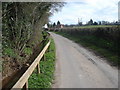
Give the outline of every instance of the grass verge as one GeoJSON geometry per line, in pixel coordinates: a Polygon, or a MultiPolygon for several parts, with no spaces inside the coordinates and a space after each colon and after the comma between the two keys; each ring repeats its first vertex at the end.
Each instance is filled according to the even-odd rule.
{"type": "MultiPolygon", "coordinates": [[[[82,45],[83,46],[88,48],[89,49],[90,49],[96,54],[107,59],[110,63],[111,65],[116,66],[120,65],[120,57],[116,54],[112,52],[111,52],[108,50],[104,48],[100,47],[102,44],[103,46],[103,42],[101,41],[99,41],[99,42],[100,46],[95,45],[96,44],[90,43],[97,38],[94,37],[92,38],[88,36],[78,36],[72,35],[62,32],[56,32],[56,33],[61,35],[76,42],[77,43],[82,45]],[[87,41],[86,39],[87,37],[87,41]]],[[[98,41],[97,42],[98,44],[98,41]]],[[[107,44],[107,41],[106,42],[107,44]]]]}
{"type": "Polygon", "coordinates": [[[55,64],[55,45],[53,39],[51,39],[51,43],[49,49],[48,53],[47,51],[45,55],[45,60],[40,61],[40,66],[41,74],[38,75],[36,68],[33,73],[30,77],[28,81],[28,87],[31,88],[51,88],[52,86],[52,82],[54,78],[55,64]]]}
{"type": "Polygon", "coordinates": [[[117,25],[90,25],[86,26],[77,26],[73,28],[96,28],[101,27],[99,28],[103,27],[101,28],[106,27],[115,27],[117,25]]]}

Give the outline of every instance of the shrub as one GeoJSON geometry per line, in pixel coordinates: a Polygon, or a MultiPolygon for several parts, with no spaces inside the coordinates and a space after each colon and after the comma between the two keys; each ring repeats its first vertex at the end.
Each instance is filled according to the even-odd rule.
{"type": "Polygon", "coordinates": [[[9,48],[5,48],[3,51],[6,56],[7,54],[7,56],[15,58],[17,56],[13,49],[9,48]]]}
{"type": "Polygon", "coordinates": [[[32,53],[32,49],[28,47],[27,46],[24,50],[24,53],[28,55],[31,55],[32,53]]]}

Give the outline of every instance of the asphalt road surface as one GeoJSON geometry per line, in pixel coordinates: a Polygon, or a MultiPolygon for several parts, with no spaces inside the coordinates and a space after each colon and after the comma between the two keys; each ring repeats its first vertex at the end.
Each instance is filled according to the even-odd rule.
{"type": "Polygon", "coordinates": [[[56,46],[56,63],[55,80],[53,86],[53,88],[118,88],[118,69],[109,65],[106,61],[101,58],[90,51],[81,46],[66,38],[62,36],[58,35],[54,33],[50,33],[52,36],[55,42],[56,46]]]}

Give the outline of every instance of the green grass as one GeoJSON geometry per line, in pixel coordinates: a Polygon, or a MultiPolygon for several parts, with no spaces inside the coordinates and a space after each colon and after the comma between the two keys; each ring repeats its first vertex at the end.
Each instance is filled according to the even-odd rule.
{"type": "Polygon", "coordinates": [[[32,53],[32,48],[30,48],[26,47],[25,49],[24,47],[24,53],[28,55],[31,55],[32,53]]]}
{"type": "Polygon", "coordinates": [[[72,28],[92,28],[105,27],[114,27],[116,25],[112,26],[114,25],[90,25],[86,26],[76,26],[72,28]]]}
{"type": "Polygon", "coordinates": [[[71,35],[66,33],[60,32],[56,32],[56,33],[68,38],[76,42],[77,43],[78,43],[84,46],[85,47],[86,47],[93,50],[96,54],[101,56],[102,57],[106,58],[112,65],[116,65],[116,67],[119,63],[120,65],[120,57],[113,52],[108,50],[108,49],[103,48],[106,46],[113,48],[110,46],[112,46],[111,43],[103,39],[99,39],[93,36],[83,36],[71,35]],[[110,45],[105,45],[108,44],[110,45]]]}
{"type": "Polygon", "coordinates": [[[55,45],[53,40],[51,40],[51,43],[49,48],[49,52],[46,52],[45,56],[45,60],[40,61],[40,66],[41,74],[38,75],[37,72],[36,68],[35,70],[31,76],[30,76],[29,80],[28,84],[29,82],[29,88],[51,88],[53,79],[54,79],[55,64],[55,45]]]}
{"type": "Polygon", "coordinates": [[[9,48],[5,48],[3,51],[3,52],[6,56],[13,57],[13,58],[17,57],[17,55],[14,51],[13,49],[9,48]]]}

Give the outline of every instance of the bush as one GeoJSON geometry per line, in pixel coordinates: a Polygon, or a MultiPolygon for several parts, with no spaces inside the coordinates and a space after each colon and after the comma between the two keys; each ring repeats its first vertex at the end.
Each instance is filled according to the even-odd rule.
{"type": "Polygon", "coordinates": [[[9,48],[5,48],[3,51],[6,56],[7,54],[7,56],[15,58],[17,55],[14,51],[13,49],[9,48]]]}
{"type": "Polygon", "coordinates": [[[24,53],[28,55],[31,55],[32,53],[32,49],[28,47],[27,46],[24,50],[24,53]]]}

